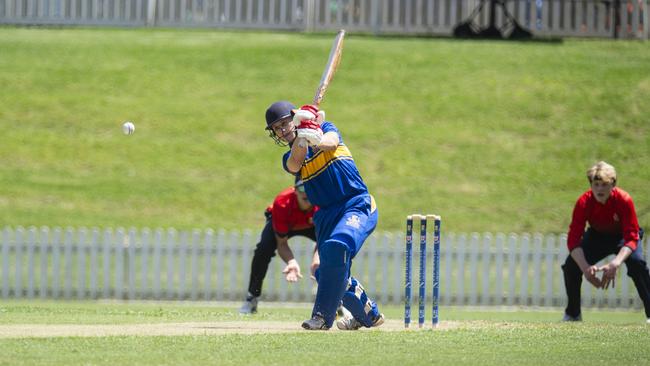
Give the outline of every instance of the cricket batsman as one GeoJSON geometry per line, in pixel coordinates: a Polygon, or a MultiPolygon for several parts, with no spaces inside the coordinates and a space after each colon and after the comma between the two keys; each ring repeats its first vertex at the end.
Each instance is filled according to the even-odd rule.
{"type": "Polygon", "coordinates": [[[334,124],[324,120],[324,112],[311,105],[306,105],[297,110],[290,102],[280,101],[270,105],[266,111],[266,129],[277,144],[289,147],[282,160],[283,168],[291,174],[299,176],[303,181],[309,201],[320,208],[314,215],[320,267],[317,272],[318,290],[310,319],[303,322],[302,327],[308,330],[327,330],[332,327],[340,303],[351,313],[337,321],[337,328],[344,330],[356,330],[362,327],[380,326],[385,321],[375,302],[370,299],[360,283],[350,274],[352,261],[376,226],[378,215],[374,199],[370,194],[357,168],[351,153],[334,124]]]}

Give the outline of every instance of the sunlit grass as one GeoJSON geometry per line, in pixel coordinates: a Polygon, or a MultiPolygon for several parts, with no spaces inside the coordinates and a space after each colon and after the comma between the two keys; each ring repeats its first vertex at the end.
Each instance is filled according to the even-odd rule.
{"type": "MultiPolygon", "coordinates": [[[[0,28],[0,131],[0,221],[3,225],[94,226],[261,228],[264,208],[291,179],[279,165],[283,149],[275,146],[264,130],[264,110],[273,100],[288,99],[300,105],[311,100],[333,38],[325,35],[184,30],[54,29],[0,28]],[[127,119],[136,124],[136,134],[124,137],[120,126],[127,119]]],[[[441,214],[445,231],[566,232],[575,199],[587,188],[584,172],[595,161],[605,159],[618,168],[620,186],[634,196],[643,226],[648,224],[650,170],[641,168],[650,161],[648,116],[650,111],[650,56],[644,43],[632,42],[566,40],[561,43],[531,43],[356,37],[352,33],[346,41],[342,62],[322,106],[341,132],[380,208],[379,230],[402,230],[404,215],[416,212],[441,214]]]]}

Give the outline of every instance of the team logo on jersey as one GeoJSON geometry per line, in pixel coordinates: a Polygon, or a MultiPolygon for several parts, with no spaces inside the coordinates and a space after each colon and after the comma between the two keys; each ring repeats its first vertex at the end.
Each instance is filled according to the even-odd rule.
{"type": "Polygon", "coordinates": [[[360,228],[360,220],[358,216],[356,215],[351,215],[346,221],[346,225],[358,229],[360,228]]]}
{"type": "Polygon", "coordinates": [[[617,222],[619,221],[619,218],[617,214],[615,213],[613,216],[613,220],[617,222]]]}

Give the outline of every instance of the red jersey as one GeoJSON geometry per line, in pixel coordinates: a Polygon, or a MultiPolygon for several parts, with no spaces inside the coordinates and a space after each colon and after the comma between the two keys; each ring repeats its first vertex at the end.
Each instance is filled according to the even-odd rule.
{"type": "Polygon", "coordinates": [[[295,193],[295,188],[291,186],[278,194],[273,203],[267,209],[272,215],[272,225],[274,230],[278,236],[283,237],[287,236],[289,232],[294,231],[312,228],[314,226],[313,221],[313,216],[319,207],[313,206],[309,211],[302,211],[298,204],[298,200],[295,193]]]}
{"type": "Polygon", "coordinates": [[[614,187],[606,203],[602,204],[597,201],[592,193],[591,189],[581,195],[577,201],[573,213],[567,240],[567,246],[570,251],[579,246],[585,229],[585,224],[589,222],[589,226],[598,232],[616,234],[621,234],[624,241],[624,245],[635,251],[639,237],[639,226],[632,198],[628,193],[618,187],[614,187]]]}

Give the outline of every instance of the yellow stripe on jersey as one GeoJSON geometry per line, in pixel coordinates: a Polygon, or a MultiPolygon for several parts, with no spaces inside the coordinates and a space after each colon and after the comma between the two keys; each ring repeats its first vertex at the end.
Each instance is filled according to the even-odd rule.
{"type": "Polygon", "coordinates": [[[312,157],[304,162],[300,172],[302,181],[307,181],[318,175],[323,171],[331,164],[336,161],[345,159],[349,160],[353,159],[350,150],[344,145],[338,145],[337,149],[332,151],[320,151],[312,157]]]}
{"type": "Polygon", "coordinates": [[[370,195],[371,201],[371,212],[374,212],[377,208],[376,203],[374,197],[375,196],[370,195]]]}

